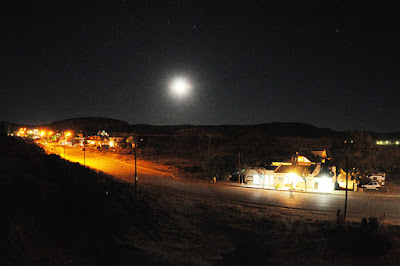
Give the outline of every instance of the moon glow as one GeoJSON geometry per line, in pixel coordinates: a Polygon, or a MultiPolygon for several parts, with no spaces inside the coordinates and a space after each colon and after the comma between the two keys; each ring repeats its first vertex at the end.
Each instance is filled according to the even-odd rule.
{"type": "Polygon", "coordinates": [[[190,93],[191,86],[188,80],[184,78],[180,77],[179,77],[172,80],[170,86],[171,93],[176,97],[178,97],[182,98],[187,97],[190,93]]]}

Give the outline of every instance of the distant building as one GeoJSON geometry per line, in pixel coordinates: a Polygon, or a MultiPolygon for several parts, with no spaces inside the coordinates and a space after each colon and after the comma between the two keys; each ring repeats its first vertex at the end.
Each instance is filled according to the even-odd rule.
{"type": "Polygon", "coordinates": [[[109,146],[112,147],[119,147],[123,146],[121,144],[123,143],[123,139],[125,138],[121,137],[109,137],[109,146]]]}
{"type": "Polygon", "coordinates": [[[327,154],[327,151],[324,149],[320,150],[313,150],[312,153],[314,156],[319,157],[321,158],[321,162],[324,163],[327,161],[325,160],[330,160],[330,159],[327,154]]]}
{"type": "Polygon", "coordinates": [[[288,188],[305,190],[314,189],[313,179],[321,170],[321,166],[316,164],[311,165],[282,165],[275,170],[274,174],[276,187],[281,188],[288,188]]]}
{"type": "Polygon", "coordinates": [[[87,141],[88,145],[96,147],[101,147],[107,145],[109,145],[109,141],[105,138],[100,136],[89,136],[87,139],[87,141]]]}
{"type": "Polygon", "coordinates": [[[322,159],[327,158],[327,152],[324,148],[323,150],[313,150],[312,153],[314,156],[318,156],[322,158],[322,159]]]}
{"type": "Polygon", "coordinates": [[[256,168],[250,168],[246,170],[244,179],[246,184],[250,184],[264,186],[262,187],[269,186],[273,186],[274,182],[273,180],[274,176],[274,170],[267,170],[266,168],[262,167],[258,167],[256,168]]]}
{"type": "Polygon", "coordinates": [[[107,137],[110,135],[104,130],[99,130],[97,133],[98,136],[107,137]]]}
{"type": "Polygon", "coordinates": [[[292,165],[298,165],[309,166],[313,164],[313,162],[312,162],[306,157],[302,155],[299,155],[297,152],[296,155],[292,157],[292,161],[291,159],[292,165]]]}
{"type": "Polygon", "coordinates": [[[292,165],[292,162],[272,162],[271,166],[272,165],[273,166],[288,165],[292,165]]]}
{"type": "Polygon", "coordinates": [[[346,189],[346,176],[347,178],[347,189],[350,190],[354,190],[355,188],[355,184],[354,186],[355,180],[353,180],[351,175],[349,174],[347,175],[345,171],[342,169],[339,170],[339,171],[333,179],[336,184],[336,189],[346,189]]]}
{"type": "Polygon", "coordinates": [[[258,167],[248,168],[245,173],[245,183],[251,185],[269,188],[286,189],[309,191],[329,192],[333,190],[336,179],[334,173],[332,173],[332,169],[323,171],[321,165],[311,161],[307,157],[297,154],[292,157],[292,162],[273,162],[271,168],[267,170],[265,167],[258,167]]]}

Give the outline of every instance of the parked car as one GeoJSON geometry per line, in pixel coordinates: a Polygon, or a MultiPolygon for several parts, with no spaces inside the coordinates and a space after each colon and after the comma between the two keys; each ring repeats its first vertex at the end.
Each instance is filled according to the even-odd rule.
{"type": "Polygon", "coordinates": [[[376,174],[372,174],[368,176],[367,177],[372,181],[376,181],[380,182],[380,185],[383,186],[385,185],[385,180],[386,174],[384,173],[378,173],[376,174]]]}
{"type": "Polygon", "coordinates": [[[378,182],[374,181],[372,182],[368,182],[370,183],[360,186],[363,188],[367,189],[371,189],[378,190],[380,188],[380,184],[378,182]]]}

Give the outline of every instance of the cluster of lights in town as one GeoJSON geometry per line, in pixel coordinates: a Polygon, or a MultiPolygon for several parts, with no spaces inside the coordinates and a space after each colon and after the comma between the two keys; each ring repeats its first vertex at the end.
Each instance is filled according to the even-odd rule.
{"type": "Polygon", "coordinates": [[[74,131],[71,130],[62,132],[55,132],[48,130],[40,129],[34,128],[36,129],[28,129],[24,127],[13,133],[17,136],[26,138],[39,139],[47,141],[53,141],[58,142],[63,145],[67,145],[71,143],[72,138],[75,138],[79,143],[79,145],[83,146],[85,142],[92,146],[102,146],[107,145],[111,147],[117,147],[117,143],[114,137],[108,140],[109,134],[104,130],[98,132],[97,136],[85,138],[83,138],[83,135],[76,139],[74,131]]]}
{"type": "Polygon", "coordinates": [[[52,131],[40,130],[36,128],[32,129],[22,128],[20,128],[16,133],[17,136],[22,137],[30,137],[34,138],[45,137],[49,137],[53,135],[55,133],[52,131]]]}

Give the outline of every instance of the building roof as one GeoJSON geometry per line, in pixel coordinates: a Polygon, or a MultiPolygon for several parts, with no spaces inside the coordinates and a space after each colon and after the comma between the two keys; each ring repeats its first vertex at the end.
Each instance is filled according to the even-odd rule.
{"type": "Polygon", "coordinates": [[[263,167],[267,170],[277,170],[275,169],[279,166],[273,165],[267,165],[269,166],[265,166],[263,167]]]}
{"type": "Polygon", "coordinates": [[[274,170],[268,170],[263,167],[254,167],[252,168],[248,168],[246,171],[245,175],[248,176],[252,176],[256,174],[259,175],[263,176],[271,174],[273,174],[274,170]]]}
{"type": "Polygon", "coordinates": [[[280,165],[275,171],[275,173],[287,173],[308,174],[312,174],[315,170],[317,166],[318,165],[305,165],[307,166],[301,165],[280,165]]]}
{"type": "Polygon", "coordinates": [[[332,174],[331,170],[327,169],[321,169],[321,171],[314,177],[327,177],[325,176],[331,177],[333,176],[333,172],[332,174]]]}

